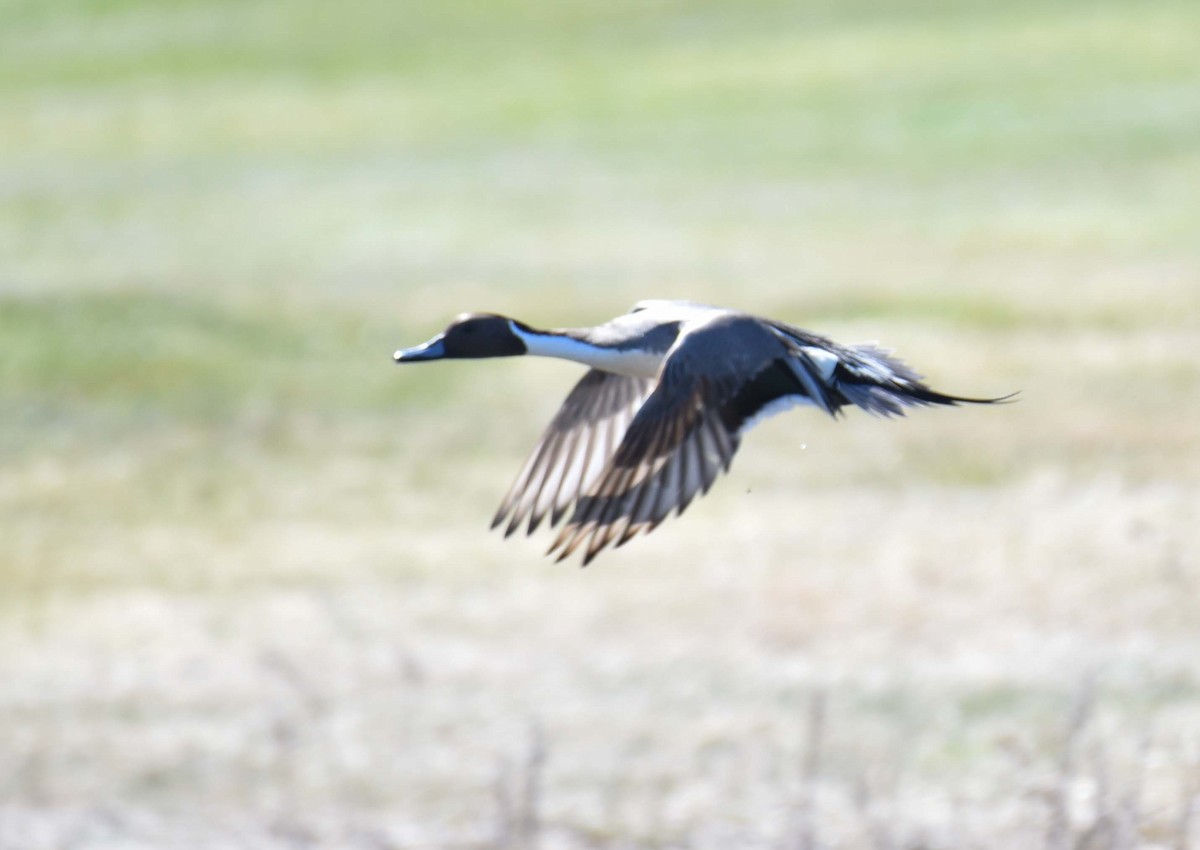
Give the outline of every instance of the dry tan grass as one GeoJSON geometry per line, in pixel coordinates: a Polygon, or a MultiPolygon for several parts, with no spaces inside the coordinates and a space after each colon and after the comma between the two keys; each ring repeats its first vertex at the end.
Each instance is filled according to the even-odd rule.
{"type": "MultiPolygon", "coordinates": [[[[584,570],[537,560],[537,543],[502,542],[481,528],[501,464],[498,457],[412,489],[410,447],[390,460],[306,462],[300,479],[279,468],[239,471],[266,489],[249,519],[230,519],[225,532],[149,516],[114,533],[95,527],[55,548],[78,591],[62,595],[63,576],[41,575],[22,616],[5,619],[0,693],[10,740],[4,751],[4,846],[207,846],[756,847],[1187,846],[1185,810],[1194,804],[1198,642],[1195,502],[1184,484],[1042,469],[980,486],[931,482],[837,483],[837,468],[877,461],[794,449],[796,420],[764,427],[728,480],[681,520],[584,570]],[[434,493],[451,483],[465,498],[456,512],[434,493]],[[824,695],[821,730],[808,719],[813,694],[824,695]],[[795,485],[810,463],[817,484],[795,485]],[[1090,681],[1085,708],[1071,708],[1090,681]]],[[[74,470],[75,478],[136,476],[137,458],[74,470]]],[[[842,432],[817,427],[822,445],[844,447],[866,437],[866,425],[842,432]]],[[[905,429],[874,421],[872,440],[907,442],[905,429]]],[[[54,486],[55,475],[35,463],[19,486],[54,486]]],[[[995,411],[945,415],[967,431],[995,411]]]]}

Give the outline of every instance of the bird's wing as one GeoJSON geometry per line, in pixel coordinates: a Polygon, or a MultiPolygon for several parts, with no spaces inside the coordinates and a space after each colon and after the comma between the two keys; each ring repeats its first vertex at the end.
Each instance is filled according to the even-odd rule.
{"type": "Polygon", "coordinates": [[[493,528],[508,520],[505,536],[510,536],[528,516],[528,533],[532,533],[549,513],[551,526],[557,524],[566,510],[599,476],[638,408],[650,392],[654,383],[653,379],[632,377],[591,369],[575,386],[541,437],[499,508],[492,523],[493,528]]]}
{"type": "Polygon", "coordinates": [[[782,358],[787,350],[768,333],[751,329],[737,337],[738,345],[731,349],[721,327],[684,334],[668,355],[656,387],[637,412],[603,473],[577,500],[574,512],[549,550],[563,559],[586,542],[584,565],[610,544],[622,545],[639,532],[649,532],[674,511],[681,514],[697,495],[707,492],[720,472],[728,469],[746,427],[781,398],[803,392],[803,387],[782,358]]]}
{"type": "Polygon", "coordinates": [[[680,336],[666,358],[656,386],[636,412],[610,460],[593,482],[579,491],[573,514],[549,549],[562,560],[584,544],[584,565],[610,544],[621,545],[640,532],[649,532],[674,511],[681,514],[696,496],[707,491],[721,471],[727,470],[746,430],[762,418],[797,403],[809,403],[834,415],[845,404],[854,404],[876,414],[896,415],[907,405],[989,403],[995,399],[969,399],[945,395],[929,389],[906,365],[873,346],[843,347],[816,335],[778,323],[764,323],[747,316],[720,315],[701,321],[680,336]]]}
{"type": "Polygon", "coordinates": [[[674,510],[682,513],[698,493],[707,492],[720,471],[727,469],[737,448],[739,438],[723,424],[711,385],[702,379],[680,383],[663,380],[638,411],[602,475],[578,498],[573,515],[549,550],[558,552],[561,561],[587,540],[584,565],[615,540],[619,546],[640,531],[650,531],[674,510]]]}

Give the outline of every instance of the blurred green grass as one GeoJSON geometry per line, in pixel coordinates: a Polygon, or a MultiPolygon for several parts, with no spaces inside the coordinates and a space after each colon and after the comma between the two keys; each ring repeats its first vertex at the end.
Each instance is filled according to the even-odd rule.
{"type": "MultiPolygon", "coordinates": [[[[315,452],[390,445],[410,468],[447,447],[399,444],[381,436],[472,413],[465,368],[395,370],[387,361],[393,347],[425,338],[461,309],[497,309],[546,325],[592,324],[644,297],[685,297],[731,304],[849,336],[880,337],[955,392],[1027,392],[1014,414],[1060,426],[991,431],[988,456],[946,448],[933,423],[929,438],[900,431],[908,460],[882,477],[980,484],[1040,463],[1153,475],[1195,444],[1177,422],[1195,409],[1194,338],[1200,222],[1200,59],[1190,38],[1200,14],[1194,3],[779,3],[348,3],[6,3],[0,7],[0,331],[7,353],[0,366],[0,453],[18,470],[58,451],[84,458],[172,431],[211,447],[233,440],[250,452],[284,453],[302,467],[315,452]]],[[[516,456],[550,409],[569,378],[504,367],[487,380],[497,417],[517,415],[525,430],[491,439],[516,456]]],[[[156,503],[134,488],[114,496],[137,515],[156,503]]],[[[827,474],[858,480],[844,465],[827,474]]]]}
{"type": "MultiPolygon", "coordinates": [[[[7,392],[38,407],[146,411],[206,422],[260,409],[344,411],[348,415],[381,410],[394,401],[394,375],[378,367],[386,362],[377,345],[396,329],[366,315],[306,314],[290,314],[285,309],[239,308],[193,296],[126,290],[118,292],[11,299],[0,321],[8,352],[1,370],[7,392]],[[366,361],[376,368],[361,368],[366,361]]],[[[414,385],[412,397],[421,398],[421,387],[442,392],[438,384],[414,385]]]]}
{"type": "MultiPolygon", "coordinates": [[[[1069,250],[1121,257],[1146,245],[1191,256],[1198,211],[1186,178],[1200,175],[1193,4],[1077,4],[743,4],[349,4],[123,4],[83,9],[53,3],[15,6],[0,42],[1,150],[6,158],[5,246],[30,278],[65,276],[82,265],[102,266],[107,275],[247,283],[244,274],[307,281],[350,260],[407,261],[402,271],[444,279],[466,270],[496,279],[530,244],[520,231],[541,228],[571,243],[595,206],[619,207],[639,229],[702,231],[720,250],[754,243],[757,226],[806,241],[852,242],[859,231],[953,243],[984,240],[1012,251],[1069,250]],[[303,256],[286,255],[310,239],[303,256]]],[[[713,257],[698,265],[667,256],[685,274],[712,273],[713,257]]],[[[629,237],[616,222],[604,221],[615,238],[629,237]]]]}

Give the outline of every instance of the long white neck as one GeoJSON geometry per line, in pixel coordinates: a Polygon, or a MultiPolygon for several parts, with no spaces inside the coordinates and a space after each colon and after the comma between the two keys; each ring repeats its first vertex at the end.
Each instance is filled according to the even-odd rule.
{"type": "Polygon", "coordinates": [[[656,378],[664,354],[643,349],[607,347],[590,343],[575,337],[556,332],[542,332],[523,329],[514,323],[510,323],[511,330],[525,345],[529,355],[569,360],[602,370],[637,377],[656,378]]]}

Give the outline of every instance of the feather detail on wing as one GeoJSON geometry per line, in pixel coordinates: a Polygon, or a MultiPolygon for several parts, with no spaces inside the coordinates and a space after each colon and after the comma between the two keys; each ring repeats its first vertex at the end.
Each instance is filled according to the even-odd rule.
{"type": "Polygon", "coordinates": [[[721,472],[727,470],[739,446],[741,434],[757,419],[779,408],[780,399],[805,396],[807,384],[788,367],[788,347],[754,318],[732,313],[704,319],[683,333],[668,354],[654,389],[639,408],[621,442],[599,478],[579,496],[573,513],[550,548],[562,560],[583,545],[585,565],[608,545],[621,545],[640,532],[649,532],[673,512],[681,513],[698,495],[706,493],[721,472]]]}
{"type": "Polygon", "coordinates": [[[549,514],[550,526],[556,525],[572,502],[601,474],[637,410],[652,388],[652,379],[631,377],[592,369],[576,384],[543,434],[503,501],[492,522],[493,529],[508,519],[505,536],[512,535],[528,517],[527,533],[532,533],[549,514]]]}
{"type": "Polygon", "coordinates": [[[573,511],[550,548],[560,561],[582,547],[585,566],[608,546],[620,546],[639,533],[647,533],[673,513],[682,513],[698,495],[706,493],[721,472],[728,470],[743,434],[759,420],[796,404],[812,404],[833,416],[850,403],[880,416],[902,415],[908,405],[992,403],[1005,399],[972,399],[942,394],[930,389],[914,371],[887,352],[870,345],[846,346],[790,326],[739,314],[704,315],[697,307],[698,316],[673,344],[656,379],[629,377],[593,369],[576,385],[547,429],[496,514],[492,527],[507,521],[506,537],[527,519],[530,534],[547,517],[556,526],[573,505],[573,511]]]}
{"type": "Polygon", "coordinates": [[[610,544],[622,545],[638,533],[651,531],[674,511],[681,514],[697,495],[706,493],[721,471],[727,470],[740,441],[722,420],[720,393],[702,379],[690,387],[673,387],[664,382],[643,404],[601,477],[577,501],[574,513],[550,548],[561,561],[586,542],[584,565],[610,544]]]}

